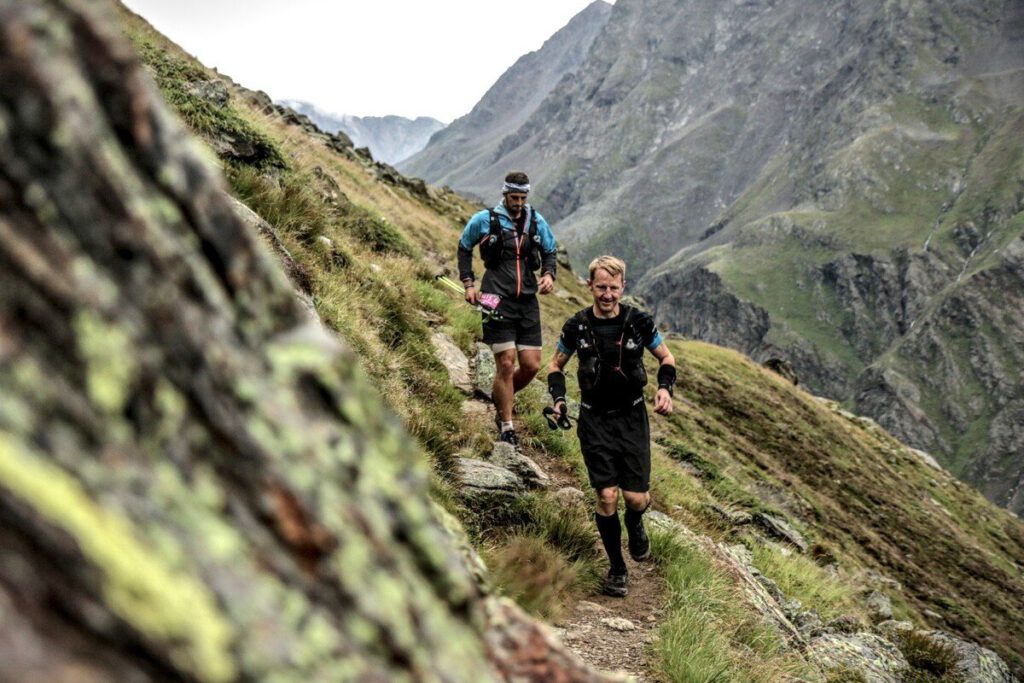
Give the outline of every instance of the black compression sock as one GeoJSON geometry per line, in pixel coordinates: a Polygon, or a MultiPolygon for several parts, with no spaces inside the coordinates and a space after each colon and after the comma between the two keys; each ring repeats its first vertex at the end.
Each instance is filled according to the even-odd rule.
{"type": "Polygon", "coordinates": [[[643,516],[646,511],[646,507],[641,511],[634,510],[626,506],[625,517],[625,524],[628,531],[634,530],[643,524],[643,516]]]}
{"type": "Polygon", "coordinates": [[[604,516],[595,512],[595,521],[605,549],[609,559],[611,569],[617,574],[625,572],[626,568],[621,549],[621,527],[617,510],[612,516],[604,516]]]}

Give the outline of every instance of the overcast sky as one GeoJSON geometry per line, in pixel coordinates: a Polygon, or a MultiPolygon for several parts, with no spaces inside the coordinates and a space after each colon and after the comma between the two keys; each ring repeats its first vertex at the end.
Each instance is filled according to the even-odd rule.
{"type": "Polygon", "coordinates": [[[468,112],[494,82],[520,56],[536,49],[592,0],[418,0],[310,0],[229,2],[225,0],[123,0],[125,4],[209,67],[214,67],[244,86],[265,91],[275,100],[294,99],[306,100],[330,112],[363,116],[431,116],[447,123],[468,112]]]}

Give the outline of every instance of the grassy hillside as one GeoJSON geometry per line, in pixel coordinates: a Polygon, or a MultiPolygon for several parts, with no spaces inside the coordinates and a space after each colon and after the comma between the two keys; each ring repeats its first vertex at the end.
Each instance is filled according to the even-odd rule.
{"type": "MultiPolygon", "coordinates": [[[[658,639],[651,647],[654,676],[669,680],[857,680],[817,671],[746,602],[739,578],[707,545],[740,544],[752,550],[756,566],[786,594],[827,621],[845,615],[863,623],[867,618],[861,595],[871,584],[867,570],[883,573],[904,586],[891,592],[898,618],[955,632],[995,650],[1019,670],[1024,664],[1024,578],[1024,524],[944,472],[934,470],[880,429],[808,394],[732,351],[674,338],[668,343],[682,366],[676,414],[667,419],[654,419],[654,506],[693,533],[656,533],[658,571],[667,597],[658,639]],[[768,540],[742,517],[759,512],[785,519],[808,540],[809,552],[800,555],[768,540]]],[[[271,225],[292,259],[291,279],[311,300],[320,318],[358,352],[362,366],[435,467],[435,499],[458,517],[491,568],[490,581],[538,615],[556,620],[593,589],[601,568],[585,508],[568,514],[544,491],[525,498],[519,507],[482,512],[463,505],[453,462],[456,455],[479,455],[491,447],[491,416],[466,414],[464,396],[453,388],[429,338],[434,331],[446,332],[468,353],[479,336],[479,322],[459,298],[436,285],[433,275],[454,269],[454,248],[462,225],[474,207],[457,196],[416,185],[285,118],[259,96],[228,83],[227,100],[219,105],[203,94],[207,83],[220,79],[124,9],[122,23],[167,100],[220,161],[232,193],[271,225]]],[[[582,462],[574,437],[548,431],[539,414],[545,393],[539,381],[522,394],[518,406],[526,452],[551,467],[561,467],[585,490],[582,462]]],[[[564,296],[541,297],[546,340],[550,341],[587,293],[570,272],[558,277],[564,296]]]]}

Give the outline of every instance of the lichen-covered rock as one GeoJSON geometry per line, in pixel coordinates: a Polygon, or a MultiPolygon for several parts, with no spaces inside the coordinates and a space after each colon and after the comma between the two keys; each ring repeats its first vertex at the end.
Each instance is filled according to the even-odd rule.
{"type": "Polygon", "coordinates": [[[588,667],[573,653],[563,646],[550,628],[530,618],[516,605],[507,599],[496,598],[486,601],[486,632],[485,641],[489,655],[504,680],[510,683],[556,682],[561,683],[625,683],[629,679],[611,674],[596,673],[588,667]]]}
{"type": "Polygon", "coordinates": [[[867,683],[901,683],[903,675],[909,670],[909,665],[905,657],[895,645],[877,635],[869,633],[855,634],[824,634],[811,640],[807,649],[807,658],[825,671],[843,668],[861,673],[867,683]]]}
{"type": "Polygon", "coordinates": [[[469,458],[457,458],[457,469],[462,485],[462,495],[471,500],[476,500],[484,496],[515,496],[521,494],[525,489],[522,479],[515,473],[504,467],[486,461],[469,458]]]}
{"type": "Polygon", "coordinates": [[[826,630],[832,633],[853,634],[863,631],[865,627],[861,619],[855,615],[845,614],[837,617],[826,624],[826,630]]]}
{"type": "Polygon", "coordinates": [[[951,646],[957,655],[957,662],[952,672],[954,676],[959,676],[960,680],[969,681],[973,683],[1019,683],[1019,679],[1013,675],[1006,663],[994,652],[975,643],[965,641],[945,632],[939,631],[932,631],[927,634],[937,641],[951,646]]]}
{"type": "Polygon", "coordinates": [[[865,598],[865,605],[872,621],[877,623],[893,619],[893,610],[891,600],[887,595],[879,591],[871,591],[865,598]]]}
{"type": "Polygon", "coordinates": [[[942,467],[934,457],[928,453],[922,450],[913,448],[907,448],[908,451],[928,466],[935,470],[942,471],[942,467]]]}
{"type": "Polygon", "coordinates": [[[901,635],[915,630],[914,624],[908,621],[894,620],[886,620],[878,623],[874,625],[874,631],[881,636],[891,642],[896,642],[901,635]]]}
{"type": "Polygon", "coordinates": [[[564,507],[576,507],[585,505],[587,501],[587,495],[580,489],[573,487],[562,487],[552,494],[555,499],[564,507]]]}
{"type": "Polygon", "coordinates": [[[863,574],[863,581],[870,587],[888,590],[898,592],[902,591],[902,586],[900,582],[876,570],[868,568],[863,574]]]}
{"type": "MultiPolygon", "coordinates": [[[[166,107],[105,3],[90,0],[0,1],[0,364],[0,678],[12,681],[278,681],[497,681],[501,679],[484,643],[485,599],[451,521],[429,499],[427,461],[361,371],[357,357],[304,311],[278,264],[228,200],[226,185],[166,107]]],[[[510,658],[534,656],[534,642],[506,636],[503,648],[510,658]]],[[[550,658],[544,667],[554,681],[567,661],[550,658]]]]}
{"type": "Polygon", "coordinates": [[[437,352],[439,359],[446,369],[452,385],[467,395],[471,395],[474,389],[469,360],[451,337],[447,334],[435,331],[431,336],[431,342],[437,352]]]}
{"type": "Polygon", "coordinates": [[[550,482],[550,478],[544,470],[534,461],[530,458],[517,451],[515,447],[508,443],[499,441],[494,443],[490,457],[490,461],[515,473],[528,488],[546,488],[550,482]]]}
{"type": "Polygon", "coordinates": [[[771,536],[784,541],[790,544],[802,553],[806,553],[808,545],[803,536],[798,532],[786,521],[774,515],[762,512],[758,512],[753,515],[753,522],[771,536]]]}
{"type": "Polygon", "coordinates": [[[776,630],[790,645],[799,646],[805,641],[799,631],[784,613],[780,602],[784,597],[776,585],[761,574],[756,568],[746,563],[749,553],[741,546],[724,546],[708,539],[694,536],[687,529],[687,533],[711,553],[716,560],[732,574],[740,588],[745,601],[749,608],[760,616],[764,622],[773,626],[776,630]],[[768,589],[773,586],[774,592],[768,589]]]}
{"type": "Polygon", "coordinates": [[[493,353],[488,345],[481,343],[477,343],[477,352],[474,360],[475,378],[475,388],[478,393],[488,398],[492,396],[493,385],[496,373],[496,367],[493,353]]]}
{"type": "MultiPolygon", "coordinates": [[[[750,513],[743,510],[733,510],[723,506],[713,503],[706,503],[704,507],[719,516],[724,521],[732,526],[740,526],[748,524],[753,521],[753,517],[750,513]]],[[[684,465],[689,463],[680,463],[684,465]]]]}

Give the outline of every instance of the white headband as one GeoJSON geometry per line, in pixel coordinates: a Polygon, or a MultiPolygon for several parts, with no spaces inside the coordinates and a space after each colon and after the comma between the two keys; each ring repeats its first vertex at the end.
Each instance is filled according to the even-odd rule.
{"type": "Polygon", "coordinates": [[[505,194],[510,192],[529,193],[530,189],[530,184],[521,184],[523,185],[508,182],[504,182],[502,193],[505,194]]]}

